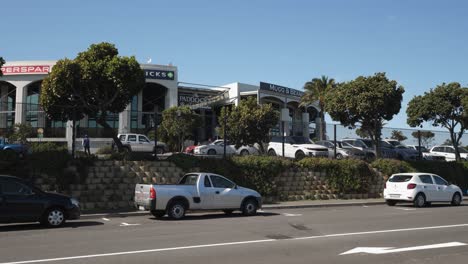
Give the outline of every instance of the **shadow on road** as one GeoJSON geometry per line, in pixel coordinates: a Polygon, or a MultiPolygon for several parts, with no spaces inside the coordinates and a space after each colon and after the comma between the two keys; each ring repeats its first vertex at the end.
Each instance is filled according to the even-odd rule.
{"type": "MultiPolygon", "coordinates": [[[[185,217],[177,221],[181,221],[202,220],[214,219],[233,218],[242,218],[247,217],[239,213],[226,214],[222,213],[213,213],[209,214],[199,215],[201,214],[193,215],[188,214],[185,217]]],[[[249,216],[252,217],[263,217],[276,216],[281,214],[269,212],[259,212],[254,216],[249,216]]],[[[165,217],[161,218],[149,218],[153,220],[166,221],[174,221],[166,215],[165,217]]]]}
{"type": "MultiPolygon", "coordinates": [[[[437,208],[452,207],[456,208],[457,207],[463,207],[468,206],[468,204],[462,204],[458,206],[452,206],[451,204],[447,203],[431,203],[431,205],[427,205],[424,207],[421,208],[437,208]]],[[[399,204],[395,207],[397,207],[411,208],[420,209],[415,207],[411,204],[410,203],[406,204],[399,204]]]]}
{"type": "Polygon", "coordinates": [[[38,223],[13,224],[1,225],[0,226],[0,233],[3,232],[19,231],[40,230],[57,230],[67,228],[76,228],[93,226],[104,225],[103,223],[94,221],[79,221],[75,222],[68,222],[62,227],[56,229],[54,228],[49,228],[45,227],[38,223]]]}

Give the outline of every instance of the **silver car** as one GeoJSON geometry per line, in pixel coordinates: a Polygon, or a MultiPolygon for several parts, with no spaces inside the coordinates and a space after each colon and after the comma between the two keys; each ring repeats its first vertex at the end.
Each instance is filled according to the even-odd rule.
{"type": "MultiPolygon", "coordinates": [[[[344,159],[348,158],[361,159],[366,159],[366,154],[365,152],[354,147],[350,144],[345,142],[340,141],[336,141],[336,159],[344,159]]],[[[316,144],[324,146],[328,148],[329,152],[329,158],[334,158],[334,153],[335,145],[333,141],[323,140],[325,141],[317,141],[316,144]]]]}

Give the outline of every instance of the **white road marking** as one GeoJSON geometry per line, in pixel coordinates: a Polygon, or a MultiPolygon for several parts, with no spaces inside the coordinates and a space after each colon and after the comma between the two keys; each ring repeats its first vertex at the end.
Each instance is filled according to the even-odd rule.
{"type": "Polygon", "coordinates": [[[422,250],[442,248],[453,247],[466,246],[467,244],[459,242],[448,242],[450,243],[445,243],[428,245],[411,247],[401,248],[397,248],[397,249],[390,247],[358,247],[340,254],[340,255],[344,255],[361,253],[376,254],[380,254],[397,253],[402,252],[422,250]]]}
{"type": "Polygon", "coordinates": [[[122,227],[125,226],[137,226],[141,224],[130,224],[123,222],[122,222],[120,226],[122,227]]]}
{"type": "Polygon", "coordinates": [[[412,208],[401,208],[395,207],[397,208],[393,208],[395,209],[407,211],[413,211],[417,209],[412,208]]]}
{"type": "Polygon", "coordinates": [[[106,221],[110,221],[110,219],[106,218],[102,218],[102,220],[106,221]]]}
{"type": "Polygon", "coordinates": [[[363,205],[364,208],[368,208],[370,206],[363,205]]]}
{"type": "Polygon", "coordinates": [[[296,214],[284,213],[281,215],[291,217],[298,216],[302,216],[302,214],[296,214]]]}
{"type": "Polygon", "coordinates": [[[112,253],[107,253],[88,255],[84,255],[68,257],[55,258],[31,260],[10,262],[2,262],[1,264],[26,264],[31,263],[52,262],[68,260],[92,258],[135,254],[159,252],[180,250],[185,249],[192,249],[238,245],[260,243],[277,242],[291,240],[299,240],[322,239],[334,237],[356,236],[361,235],[367,235],[398,232],[419,231],[423,231],[437,229],[442,229],[462,227],[468,227],[468,223],[466,224],[447,225],[439,226],[433,226],[413,228],[397,229],[383,230],[371,231],[348,233],[341,233],[317,236],[302,237],[286,239],[276,239],[256,240],[233,242],[210,244],[203,244],[199,245],[165,248],[131,251],[116,252],[112,253]]]}

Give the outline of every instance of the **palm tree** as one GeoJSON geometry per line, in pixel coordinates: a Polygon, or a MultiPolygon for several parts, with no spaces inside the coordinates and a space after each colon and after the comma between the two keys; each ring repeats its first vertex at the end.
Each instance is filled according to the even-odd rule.
{"type": "Polygon", "coordinates": [[[321,78],[315,78],[308,82],[306,82],[304,86],[305,94],[302,96],[300,105],[306,107],[317,101],[320,107],[319,114],[320,119],[319,132],[319,140],[326,140],[326,133],[324,115],[324,108],[325,104],[324,99],[327,91],[336,87],[335,79],[331,78],[329,79],[327,76],[322,75],[321,78]]]}

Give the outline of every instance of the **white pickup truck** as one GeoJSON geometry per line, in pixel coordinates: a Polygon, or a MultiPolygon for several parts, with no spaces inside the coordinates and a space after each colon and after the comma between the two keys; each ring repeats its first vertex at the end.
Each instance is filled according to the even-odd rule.
{"type": "Polygon", "coordinates": [[[187,210],[221,210],[230,215],[234,210],[240,210],[245,216],[255,215],[257,211],[262,205],[262,199],[260,194],[253,190],[239,186],[222,176],[211,173],[190,173],[183,176],[178,184],[174,185],[142,184],[137,184],[135,188],[135,195],[134,199],[136,207],[140,210],[149,210],[156,218],[160,218],[167,214],[171,219],[180,219],[184,217],[187,210]]]}

